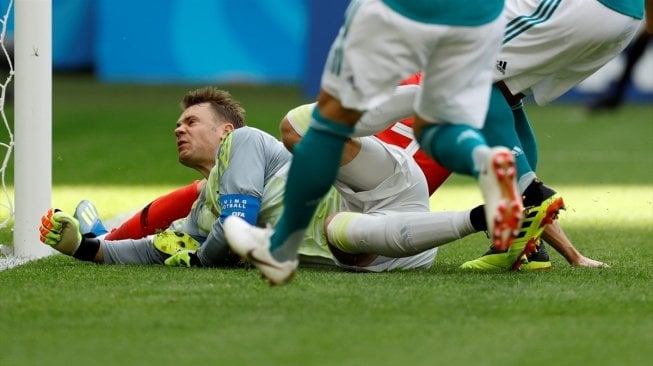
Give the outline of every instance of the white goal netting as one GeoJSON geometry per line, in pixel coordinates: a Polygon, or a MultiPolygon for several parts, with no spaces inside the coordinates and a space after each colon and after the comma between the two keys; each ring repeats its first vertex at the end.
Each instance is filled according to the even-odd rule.
{"type": "Polygon", "coordinates": [[[14,211],[13,196],[8,189],[6,182],[6,174],[12,154],[15,142],[13,132],[7,116],[6,108],[7,100],[11,91],[9,87],[13,78],[14,72],[13,64],[11,56],[11,50],[13,47],[13,36],[8,33],[8,27],[11,11],[13,7],[13,0],[9,0],[7,7],[1,20],[0,42],[1,56],[3,65],[2,70],[3,74],[0,77],[0,118],[2,121],[3,131],[0,135],[4,138],[0,143],[0,156],[2,156],[2,163],[0,167],[0,180],[2,192],[0,198],[0,230],[5,229],[11,224],[14,217],[14,211]]]}
{"type": "MultiPolygon", "coordinates": [[[[1,25],[0,34],[0,47],[1,51],[0,60],[0,69],[2,73],[0,75],[0,118],[2,122],[2,128],[0,144],[0,157],[2,157],[2,162],[0,166],[0,182],[1,186],[0,199],[0,230],[9,232],[15,216],[13,194],[8,188],[6,180],[8,167],[11,160],[15,142],[12,127],[7,116],[7,108],[8,100],[11,94],[10,86],[13,79],[14,73],[13,61],[11,56],[13,48],[13,35],[9,31],[9,25],[11,12],[13,8],[13,0],[9,0],[4,9],[0,9],[3,15],[0,21],[1,25]]],[[[8,268],[22,263],[25,260],[9,256],[12,252],[10,247],[5,243],[0,243],[0,270],[8,268]]]]}

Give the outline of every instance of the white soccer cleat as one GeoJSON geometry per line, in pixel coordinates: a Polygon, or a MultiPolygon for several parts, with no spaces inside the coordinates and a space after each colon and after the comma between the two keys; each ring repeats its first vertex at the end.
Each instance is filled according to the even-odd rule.
{"type": "Polygon", "coordinates": [[[223,225],[225,236],[232,251],[256,266],[270,285],[280,285],[289,282],[293,277],[298,266],[298,260],[289,260],[282,262],[277,261],[270,253],[270,238],[274,231],[270,228],[261,228],[251,225],[239,217],[233,216],[228,216],[225,220],[223,225]]]}
{"type": "Polygon", "coordinates": [[[484,167],[479,175],[479,183],[485,202],[485,211],[488,231],[494,248],[500,252],[508,249],[519,232],[523,215],[523,206],[521,197],[518,193],[516,185],[516,169],[514,156],[506,147],[494,147],[489,150],[484,167]]]}

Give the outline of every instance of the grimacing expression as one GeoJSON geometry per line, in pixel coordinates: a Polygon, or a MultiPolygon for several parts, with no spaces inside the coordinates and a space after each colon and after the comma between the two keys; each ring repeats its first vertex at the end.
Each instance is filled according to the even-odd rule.
{"type": "Polygon", "coordinates": [[[217,151],[224,136],[234,128],[231,124],[221,122],[218,117],[211,108],[209,103],[202,103],[188,107],[183,111],[176,125],[175,132],[179,161],[186,166],[194,168],[207,164],[213,165],[217,151]]]}

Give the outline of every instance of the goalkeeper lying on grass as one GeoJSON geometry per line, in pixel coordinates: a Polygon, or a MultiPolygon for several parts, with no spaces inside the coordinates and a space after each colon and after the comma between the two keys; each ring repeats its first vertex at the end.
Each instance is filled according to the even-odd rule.
{"type": "MultiPolygon", "coordinates": [[[[188,217],[175,222],[163,233],[137,240],[112,240],[84,237],[80,234],[76,220],[66,213],[50,211],[43,219],[42,241],[65,254],[100,263],[125,263],[218,266],[236,265],[240,259],[229,251],[222,230],[222,220],[229,215],[237,215],[254,224],[263,225],[275,222],[280,212],[286,169],[291,156],[273,137],[253,128],[243,127],[244,111],[224,92],[206,88],[189,93],[182,104],[184,109],[175,129],[180,162],[201,172],[208,181],[188,217]]],[[[438,246],[473,232],[485,230],[481,208],[459,213],[428,213],[428,191],[424,177],[411,156],[374,138],[352,139],[339,181],[324,201],[305,238],[301,258],[309,262],[331,263],[353,270],[377,271],[431,267],[438,246]],[[351,225],[351,218],[366,221],[365,225],[351,225]]],[[[290,112],[284,126],[297,126],[303,110],[311,106],[303,106],[290,112]]]]}
{"type": "MultiPolygon", "coordinates": [[[[232,266],[240,260],[230,252],[223,233],[222,222],[226,216],[236,215],[253,224],[264,225],[275,222],[280,214],[286,173],[292,156],[277,139],[262,131],[241,125],[244,113],[232,99],[223,97],[221,102],[214,101],[214,95],[223,93],[206,87],[184,97],[184,109],[175,128],[180,162],[199,171],[208,181],[188,216],[173,223],[168,231],[146,238],[113,241],[84,237],[79,233],[78,224],[72,216],[52,210],[44,216],[41,229],[43,242],[64,253],[80,259],[110,264],[119,263],[219,266],[232,266]],[[241,112],[228,114],[225,110],[241,112]]],[[[425,178],[412,158],[402,150],[391,147],[369,136],[356,141],[361,151],[346,166],[366,174],[352,187],[341,186],[340,191],[335,189],[321,202],[319,212],[307,233],[301,253],[309,262],[329,262],[356,270],[382,271],[396,269],[429,268],[436,256],[436,246],[483,229],[471,226],[469,212],[447,213],[430,213],[428,189],[425,178]],[[347,242],[346,226],[338,215],[349,215],[342,210],[373,213],[381,222],[369,233],[378,237],[371,240],[378,255],[359,255],[345,256],[348,263],[340,263],[329,250],[325,235],[334,243],[347,242]],[[404,220],[413,230],[412,242],[398,229],[404,220]],[[415,227],[415,214],[430,218],[420,221],[422,227],[415,227]]]]}

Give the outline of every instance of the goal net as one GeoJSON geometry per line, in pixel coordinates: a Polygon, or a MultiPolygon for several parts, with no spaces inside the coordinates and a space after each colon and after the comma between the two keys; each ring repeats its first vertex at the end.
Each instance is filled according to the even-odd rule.
{"type": "Polygon", "coordinates": [[[0,119],[2,120],[3,132],[1,135],[4,139],[0,142],[2,161],[0,168],[0,180],[2,187],[0,202],[0,229],[5,230],[13,223],[14,213],[13,196],[9,191],[7,186],[6,177],[7,170],[12,156],[14,143],[14,137],[12,129],[8,119],[6,109],[8,94],[10,92],[9,85],[13,79],[14,71],[12,60],[10,54],[10,50],[13,50],[13,34],[9,33],[9,23],[13,0],[10,0],[1,11],[4,11],[1,21],[0,40],[0,46],[2,57],[2,75],[0,75],[0,119]]]}

